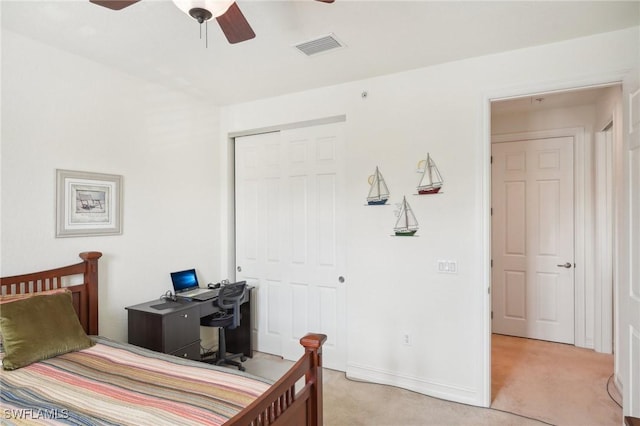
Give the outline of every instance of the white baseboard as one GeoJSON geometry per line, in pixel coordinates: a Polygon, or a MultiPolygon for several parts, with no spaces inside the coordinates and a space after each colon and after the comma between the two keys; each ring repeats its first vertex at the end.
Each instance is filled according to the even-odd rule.
{"type": "Polygon", "coordinates": [[[395,372],[387,371],[366,366],[351,363],[347,365],[346,377],[350,379],[357,380],[379,384],[394,386],[445,400],[482,407],[484,406],[482,402],[481,393],[476,389],[443,383],[428,379],[399,374],[395,372]]]}

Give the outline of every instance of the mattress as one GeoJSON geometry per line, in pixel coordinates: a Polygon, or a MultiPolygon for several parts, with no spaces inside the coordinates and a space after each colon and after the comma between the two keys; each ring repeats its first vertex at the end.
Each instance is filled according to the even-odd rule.
{"type": "Polygon", "coordinates": [[[221,425],[240,411],[268,389],[271,382],[242,372],[182,359],[99,337],[91,337],[97,344],[90,348],[58,356],[11,371],[0,370],[1,405],[0,410],[0,423],[4,425],[25,424],[131,425],[221,425]]]}

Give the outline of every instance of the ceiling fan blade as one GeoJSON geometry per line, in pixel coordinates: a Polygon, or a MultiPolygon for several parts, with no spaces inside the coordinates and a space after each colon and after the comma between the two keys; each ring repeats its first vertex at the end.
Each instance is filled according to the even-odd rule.
{"type": "Polygon", "coordinates": [[[316,0],[324,3],[332,3],[336,0],[316,0]]]}
{"type": "Polygon", "coordinates": [[[245,41],[254,38],[255,34],[248,22],[240,10],[237,4],[234,2],[224,14],[216,18],[216,19],[228,41],[233,44],[245,41]]]}
{"type": "Polygon", "coordinates": [[[107,8],[113,10],[120,10],[136,3],[141,0],[89,0],[90,2],[107,8]]]}

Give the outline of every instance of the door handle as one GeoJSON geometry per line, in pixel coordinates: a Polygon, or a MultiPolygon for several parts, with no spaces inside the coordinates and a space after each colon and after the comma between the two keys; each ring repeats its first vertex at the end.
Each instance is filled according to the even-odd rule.
{"type": "Polygon", "coordinates": [[[560,264],[556,265],[559,267],[563,267],[568,269],[572,267],[572,264],[569,262],[564,263],[566,264],[560,264]]]}

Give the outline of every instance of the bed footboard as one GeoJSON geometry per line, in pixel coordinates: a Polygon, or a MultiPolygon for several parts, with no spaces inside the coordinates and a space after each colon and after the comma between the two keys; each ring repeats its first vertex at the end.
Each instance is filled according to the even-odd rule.
{"type": "Polygon", "coordinates": [[[248,426],[264,426],[268,425],[277,426],[321,426],[323,422],[322,383],[322,346],[327,337],[322,334],[308,334],[299,340],[301,344],[305,349],[305,353],[288,372],[267,391],[235,417],[229,421],[227,425],[248,426]],[[296,392],[296,382],[304,376],[305,379],[304,385],[296,392]]]}

